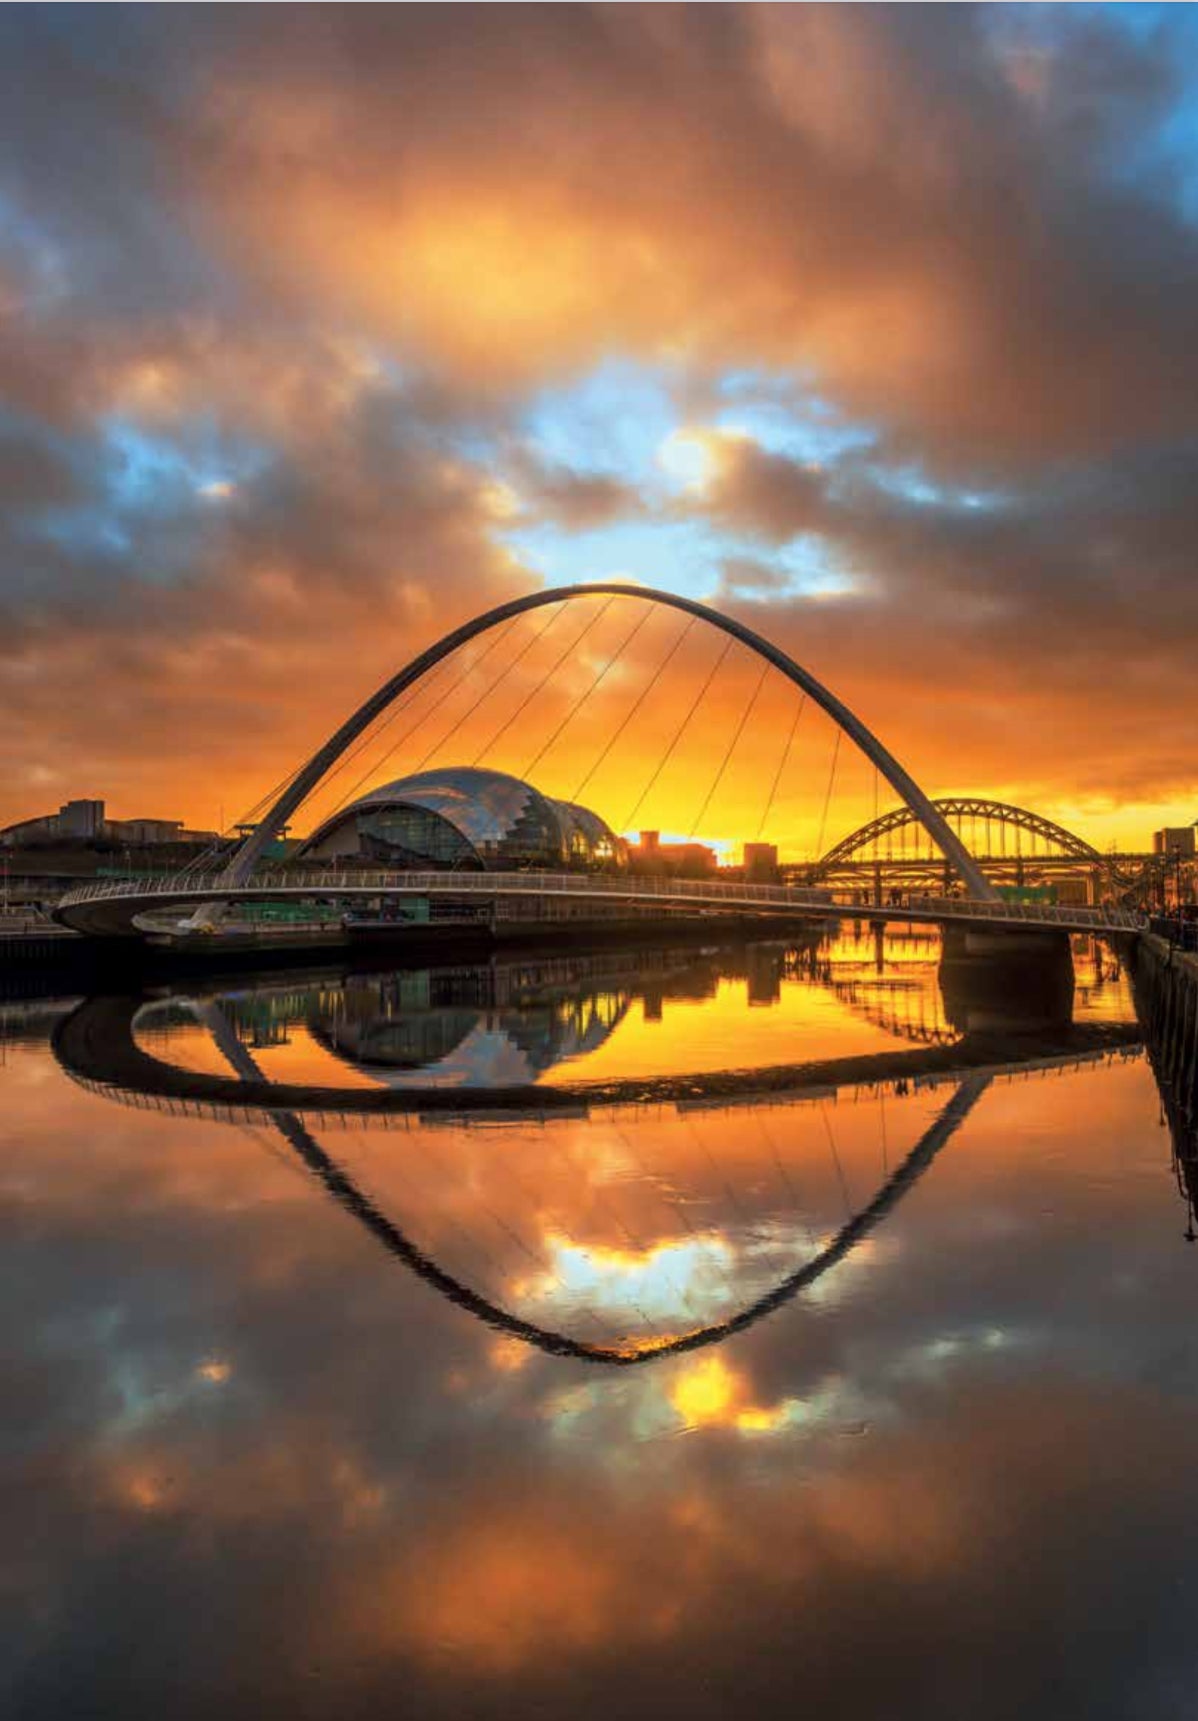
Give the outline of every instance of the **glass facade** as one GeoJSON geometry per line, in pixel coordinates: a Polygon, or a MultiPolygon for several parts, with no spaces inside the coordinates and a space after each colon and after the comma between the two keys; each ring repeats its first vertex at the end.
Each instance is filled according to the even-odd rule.
{"type": "Polygon", "coordinates": [[[394,867],[504,870],[523,867],[606,866],[619,861],[623,849],[605,822],[590,809],[548,798],[530,784],[504,773],[472,767],[451,767],[416,774],[377,788],[330,819],[311,836],[303,852],[308,858],[359,858],[394,867]]]}

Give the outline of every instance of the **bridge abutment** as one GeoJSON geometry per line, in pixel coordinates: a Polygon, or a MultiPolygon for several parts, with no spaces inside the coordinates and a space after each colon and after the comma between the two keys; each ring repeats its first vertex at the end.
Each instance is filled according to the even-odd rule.
{"type": "Polygon", "coordinates": [[[1069,934],[1062,931],[1028,928],[1001,929],[945,925],[939,976],[946,1017],[962,1033],[1029,1033],[1068,1026],[1072,1018],[1074,974],[1069,934]]]}
{"type": "Polygon", "coordinates": [[[943,929],[944,958],[955,962],[992,963],[1043,963],[1060,962],[1062,955],[1070,957],[1069,933],[1049,928],[1033,927],[995,927],[946,924],[943,929]]]}

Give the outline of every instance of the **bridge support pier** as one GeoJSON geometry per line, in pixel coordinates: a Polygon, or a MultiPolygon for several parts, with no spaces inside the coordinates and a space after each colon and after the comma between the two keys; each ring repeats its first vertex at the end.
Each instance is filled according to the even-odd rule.
{"type": "Polygon", "coordinates": [[[939,977],[946,1015],[953,1026],[966,1033],[1030,1033],[1068,1026],[1072,1018],[1074,975],[1069,935],[1064,932],[1031,928],[1009,930],[945,926],[939,977]]]}
{"type": "Polygon", "coordinates": [[[1062,955],[1071,959],[1069,933],[1041,927],[1008,927],[962,926],[948,924],[942,929],[942,946],[945,959],[957,962],[992,962],[1048,963],[1061,960],[1062,955]]]}

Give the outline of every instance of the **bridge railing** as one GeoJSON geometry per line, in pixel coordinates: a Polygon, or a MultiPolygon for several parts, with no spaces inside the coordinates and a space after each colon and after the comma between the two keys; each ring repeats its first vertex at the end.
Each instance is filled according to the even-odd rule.
{"type": "Polygon", "coordinates": [[[305,873],[291,871],[257,872],[243,884],[234,884],[224,873],[161,875],[140,880],[101,880],[74,888],[60,899],[61,906],[128,897],[208,898],[226,893],[231,897],[260,896],[276,891],[302,895],[336,892],[473,895],[530,894],[735,900],[823,907],[834,913],[837,905],[826,890],[732,881],[533,871],[452,873],[353,869],[305,873]]]}
{"type": "MultiPolygon", "coordinates": [[[[1143,930],[1147,924],[1146,918],[1137,911],[1119,907],[1097,907],[997,902],[961,898],[913,897],[908,897],[905,907],[923,912],[934,913],[937,918],[966,918],[972,921],[991,920],[1004,924],[1021,921],[1031,924],[1077,924],[1128,931],[1143,930]]],[[[901,915],[902,909],[895,909],[896,915],[901,915]]]]}
{"type": "MultiPolygon", "coordinates": [[[[396,894],[411,895],[604,897],[632,901],[668,901],[715,905],[818,909],[830,918],[862,912],[857,905],[836,902],[828,891],[817,888],[720,880],[528,871],[464,873],[355,870],[302,873],[284,870],[256,873],[246,884],[234,885],[224,873],[167,875],[143,880],[99,880],[65,893],[59,907],[127,898],[181,901],[261,898],[279,894],[294,896],[396,894]]],[[[882,913],[897,919],[907,913],[941,922],[962,921],[1131,932],[1147,924],[1137,911],[1115,907],[1083,907],[913,895],[898,904],[866,905],[871,916],[882,913]]]]}

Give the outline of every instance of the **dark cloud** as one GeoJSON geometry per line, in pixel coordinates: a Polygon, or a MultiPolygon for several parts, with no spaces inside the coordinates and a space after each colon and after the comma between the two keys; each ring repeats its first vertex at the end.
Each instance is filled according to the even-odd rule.
{"type": "Polygon", "coordinates": [[[635,487],[607,474],[579,472],[564,467],[544,464],[522,449],[509,464],[508,470],[516,485],[520,509],[533,519],[547,520],[570,529],[584,531],[608,524],[624,516],[643,513],[643,501],[635,487]]]}
{"type": "Polygon", "coordinates": [[[26,768],[169,786],[172,773],[145,758],[158,723],[219,732],[226,702],[258,716],[260,752],[283,768],[303,723],[280,716],[286,685],[319,686],[329,708],[441,622],[532,581],[503,536],[514,519],[576,531],[694,517],[730,537],[723,590],[823,657],[826,677],[886,713],[936,776],[975,780],[1018,757],[1030,792],[1110,783],[1148,799],[1198,788],[1167,718],[1190,709],[1192,475],[1198,372],[1198,237],[1186,214],[1190,162],[1179,140],[1192,27],[1184,13],[1131,29],[1121,15],[946,8],[553,6],[354,8],[232,8],[10,8],[0,23],[0,601],[12,813],[29,812],[26,768]],[[628,473],[583,471],[528,443],[522,416],[532,393],[584,373],[611,352],[669,367],[702,432],[729,369],[759,375],[782,415],[796,388],[875,439],[869,450],[808,460],[725,437],[713,481],[665,506],[628,473]],[[778,552],[801,540],[822,550],[853,588],[797,609],[778,552]],[[964,702],[950,741],[911,719],[935,681],[964,702]],[[128,435],[162,455],[139,492],[128,435]],[[1054,768],[1047,732],[1070,741],[1054,768]]]}

